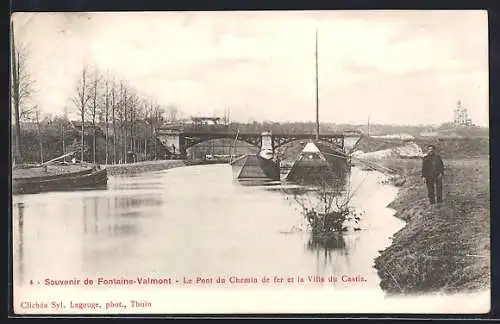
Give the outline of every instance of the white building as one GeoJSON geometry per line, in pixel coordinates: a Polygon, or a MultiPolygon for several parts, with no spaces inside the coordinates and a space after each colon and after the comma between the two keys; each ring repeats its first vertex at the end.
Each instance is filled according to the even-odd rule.
{"type": "Polygon", "coordinates": [[[472,125],[472,120],[468,118],[468,116],[467,109],[465,108],[461,105],[461,101],[458,101],[456,109],[454,111],[454,125],[457,126],[468,126],[472,125]]]}

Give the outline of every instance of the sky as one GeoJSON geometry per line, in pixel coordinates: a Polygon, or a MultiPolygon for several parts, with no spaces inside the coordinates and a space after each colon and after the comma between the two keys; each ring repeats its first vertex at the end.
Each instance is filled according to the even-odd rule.
{"type": "Polygon", "coordinates": [[[33,99],[44,113],[62,114],[65,106],[70,114],[77,112],[71,100],[74,96],[79,73],[85,63],[95,66],[118,79],[125,80],[141,94],[164,106],[175,105],[188,116],[221,116],[229,108],[232,121],[315,121],[315,30],[318,30],[319,112],[321,122],[362,124],[367,122],[389,124],[437,124],[451,121],[458,99],[468,110],[469,116],[476,125],[488,126],[488,40],[486,11],[454,11],[313,11],[165,12],[49,13],[16,13],[13,17],[16,46],[21,45],[29,49],[29,58],[26,64],[36,84],[36,95],[33,99]]]}

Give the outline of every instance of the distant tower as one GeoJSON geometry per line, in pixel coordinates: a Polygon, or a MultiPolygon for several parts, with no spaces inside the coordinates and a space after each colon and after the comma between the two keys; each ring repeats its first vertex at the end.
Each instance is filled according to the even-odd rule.
{"type": "Polygon", "coordinates": [[[461,125],[466,125],[467,123],[468,116],[467,115],[467,109],[463,107],[461,107],[461,117],[460,121],[461,125]]]}
{"type": "Polygon", "coordinates": [[[454,112],[454,125],[457,126],[468,126],[472,124],[472,120],[468,118],[468,114],[467,109],[463,107],[460,100],[457,102],[457,106],[454,112]]]}
{"type": "Polygon", "coordinates": [[[460,119],[461,102],[459,101],[458,100],[457,106],[454,111],[454,124],[455,126],[459,125],[460,119]]]}

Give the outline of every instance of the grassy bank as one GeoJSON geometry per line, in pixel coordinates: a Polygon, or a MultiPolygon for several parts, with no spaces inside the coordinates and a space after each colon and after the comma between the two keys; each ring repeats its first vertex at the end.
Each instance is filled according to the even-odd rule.
{"type": "MultiPolygon", "coordinates": [[[[425,151],[425,147],[430,144],[432,144],[439,148],[439,151],[442,157],[446,159],[451,159],[478,158],[489,155],[489,138],[485,137],[455,138],[443,138],[429,137],[427,138],[417,138],[411,141],[415,143],[425,151]]],[[[356,149],[365,152],[373,152],[387,149],[391,149],[398,146],[404,145],[407,142],[397,139],[385,139],[363,136],[357,144],[356,149]]]]}
{"type": "Polygon", "coordinates": [[[450,293],[455,292],[474,291],[489,287],[490,283],[490,217],[489,168],[489,158],[444,160],[445,170],[443,193],[444,199],[442,205],[430,205],[427,200],[425,184],[421,178],[421,160],[396,160],[384,161],[385,165],[406,175],[406,182],[400,189],[398,197],[388,206],[396,210],[396,216],[406,221],[406,226],[394,235],[392,245],[381,253],[375,261],[375,266],[380,276],[382,289],[390,294],[416,294],[432,292],[441,292],[450,293]]]}
{"type": "Polygon", "coordinates": [[[140,173],[145,172],[159,171],[173,168],[185,166],[187,164],[181,160],[158,160],[156,161],[147,161],[132,163],[125,164],[107,165],[105,166],[108,171],[108,175],[114,176],[117,175],[123,175],[140,173]]]}

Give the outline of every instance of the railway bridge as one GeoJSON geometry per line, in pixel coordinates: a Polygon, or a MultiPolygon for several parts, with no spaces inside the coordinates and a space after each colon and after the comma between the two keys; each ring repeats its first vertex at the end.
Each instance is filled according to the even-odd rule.
{"type": "MultiPolygon", "coordinates": [[[[222,132],[211,132],[206,130],[200,131],[193,130],[189,131],[184,131],[183,127],[167,127],[156,128],[156,136],[161,143],[170,153],[179,158],[186,157],[188,148],[206,141],[217,139],[232,139],[246,142],[260,149],[265,148],[270,149],[274,152],[279,147],[294,141],[299,140],[316,139],[316,134],[291,134],[266,132],[260,133],[242,133],[226,131],[222,132]]],[[[319,139],[338,146],[343,149],[345,148],[345,138],[351,135],[347,133],[335,133],[333,134],[320,134],[319,139]]]]}

